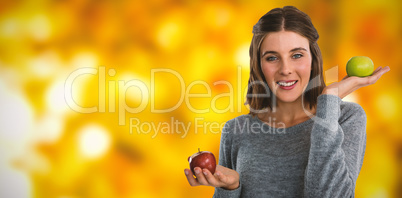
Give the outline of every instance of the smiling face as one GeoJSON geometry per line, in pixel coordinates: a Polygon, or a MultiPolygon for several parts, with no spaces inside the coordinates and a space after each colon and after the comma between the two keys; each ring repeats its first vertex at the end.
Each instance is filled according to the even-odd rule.
{"type": "Polygon", "coordinates": [[[260,48],[261,68],[269,87],[276,96],[277,102],[280,103],[284,102],[286,103],[293,102],[299,99],[307,86],[310,78],[312,59],[310,51],[308,39],[294,32],[288,31],[281,31],[279,32],[273,32],[267,34],[262,43],[260,48]]]}

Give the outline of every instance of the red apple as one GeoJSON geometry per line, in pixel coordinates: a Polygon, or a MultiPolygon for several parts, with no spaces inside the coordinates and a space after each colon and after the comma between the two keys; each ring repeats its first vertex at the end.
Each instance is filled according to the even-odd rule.
{"type": "Polygon", "coordinates": [[[214,153],[212,153],[208,151],[200,151],[199,147],[198,150],[198,152],[189,157],[188,156],[189,165],[190,163],[190,168],[194,176],[195,174],[194,168],[197,167],[201,168],[202,169],[207,169],[213,174],[215,173],[216,165],[216,160],[213,154],[214,153]]]}

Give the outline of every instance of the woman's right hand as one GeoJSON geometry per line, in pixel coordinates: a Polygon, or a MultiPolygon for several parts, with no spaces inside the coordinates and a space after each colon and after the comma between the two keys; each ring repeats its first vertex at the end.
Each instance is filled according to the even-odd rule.
{"type": "Polygon", "coordinates": [[[219,187],[230,190],[233,190],[239,187],[239,174],[234,170],[225,167],[220,165],[217,165],[215,173],[213,174],[207,169],[202,169],[198,167],[194,168],[196,178],[195,179],[190,169],[185,169],[185,174],[190,185],[192,186],[196,186],[203,185],[208,186],[219,187]]]}

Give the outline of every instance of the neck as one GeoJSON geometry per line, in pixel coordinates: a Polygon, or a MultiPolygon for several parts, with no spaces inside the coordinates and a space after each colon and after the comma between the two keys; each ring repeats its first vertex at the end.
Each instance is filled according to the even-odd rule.
{"type": "Polygon", "coordinates": [[[308,104],[304,105],[304,108],[301,101],[301,96],[300,98],[293,102],[288,103],[279,101],[277,102],[277,106],[270,111],[265,113],[258,114],[258,118],[266,122],[273,119],[278,123],[283,123],[287,129],[288,126],[289,127],[296,125],[310,119],[309,115],[313,114],[314,116],[315,112],[315,108],[314,106],[311,110],[308,104]],[[308,113],[305,112],[307,111],[308,113]]]}

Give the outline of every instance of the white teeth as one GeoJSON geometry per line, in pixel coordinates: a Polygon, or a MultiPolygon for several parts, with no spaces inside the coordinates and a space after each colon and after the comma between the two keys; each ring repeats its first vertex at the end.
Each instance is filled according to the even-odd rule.
{"type": "Polygon", "coordinates": [[[295,84],[297,81],[289,82],[286,83],[286,82],[281,81],[276,83],[279,84],[281,86],[287,86],[285,87],[290,86],[291,86],[295,84]]]}

